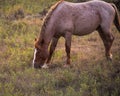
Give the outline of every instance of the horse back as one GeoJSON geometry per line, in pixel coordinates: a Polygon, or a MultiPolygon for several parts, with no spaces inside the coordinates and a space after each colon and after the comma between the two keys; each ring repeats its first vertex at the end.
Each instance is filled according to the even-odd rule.
{"type": "Polygon", "coordinates": [[[97,29],[97,28],[104,19],[106,22],[109,22],[107,21],[106,20],[109,20],[106,18],[111,18],[111,16],[114,16],[110,14],[114,14],[114,11],[110,4],[103,1],[91,1],[83,3],[74,3],[63,1],[56,9],[53,13],[53,14],[51,18],[51,25],[50,23],[51,27],[53,25],[55,29],[56,32],[61,32],[61,34],[64,34],[65,31],[71,31],[74,33],[72,34],[79,35],[84,35],[89,33],[97,29]]]}

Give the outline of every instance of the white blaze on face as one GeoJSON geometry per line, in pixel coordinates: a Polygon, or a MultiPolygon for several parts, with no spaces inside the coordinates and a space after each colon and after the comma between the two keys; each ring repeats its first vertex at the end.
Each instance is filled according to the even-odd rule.
{"type": "Polygon", "coordinates": [[[34,67],[36,57],[37,49],[35,49],[34,52],[33,64],[34,67]]]}

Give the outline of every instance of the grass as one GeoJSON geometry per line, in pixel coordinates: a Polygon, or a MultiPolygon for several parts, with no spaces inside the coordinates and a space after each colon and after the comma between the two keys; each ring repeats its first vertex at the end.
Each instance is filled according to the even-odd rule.
{"type": "MultiPolygon", "coordinates": [[[[34,47],[34,38],[38,36],[42,21],[38,18],[34,18],[28,19],[24,18],[19,20],[10,20],[3,17],[10,13],[15,11],[11,9],[12,0],[10,4],[4,2],[4,10],[6,10],[3,16],[0,17],[0,96],[119,96],[120,94],[120,52],[120,35],[117,31],[113,25],[112,31],[115,37],[115,40],[113,46],[112,45],[113,61],[109,62],[105,59],[104,52],[104,47],[102,41],[99,36],[97,32],[91,34],[86,36],[80,37],[73,36],[72,40],[71,61],[73,68],[63,68],[63,64],[65,64],[66,56],[64,49],[64,40],[65,39],[61,38],[57,46],[57,48],[52,59],[52,65],[50,69],[45,69],[37,70],[32,68],[32,63],[34,47]]],[[[25,12],[25,14],[29,13],[36,14],[39,10],[39,4],[46,3],[42,1],[31,2],[30,0],[26,0],[26,2],[22,0],[18,0],[13,6],[19,6],[23,8],[25,12]],[[30,5],[26,5],[27,2],[30,5]],[[27,6],[32,6],[30,7],[27,6]]],[[[56,0],[51,0],[50,3],[52,4],[56,0]]]]}

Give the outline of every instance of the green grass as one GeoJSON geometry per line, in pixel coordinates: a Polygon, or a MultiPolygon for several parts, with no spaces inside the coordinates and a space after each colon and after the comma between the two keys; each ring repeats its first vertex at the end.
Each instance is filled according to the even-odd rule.
{"type": "MultiPolygon", "coordinates": [[[[64,49],[64,40],[65,39],[61,38],[58,44],[54,55],[52,59],[52,64],[50,69],[43,69],[37,70],[32,68],[32,63],[34,48],[34,38],[38,36],[40,31],[42,21],[37,18],[15,20],[11,20],[1,17],[0,18],[0,96],[119,96],[120,94],[120,51],[120,35],[114,26],[112,29],[115,39],[113,46],[112,45],[113,61],[109,62],[105,59],[104,52],[104,47],[102,41],[97,33],[93,33],[89,35],[79,38],[75,36],[73,36],[72,42],[71,61],[73,68],[64,68],[63,65],[65,64],[66,56],[64,49]]],[[[14,9],[10,4],[12,4],[14,0],[11,0],[11,2],[9,1],[9,5],[7,2],[2,5],[4,10],[5,10],[4,15],[8,15],[16,10],[18,6],[24,9],[25,14],[32,13],[30,14],[35,14],[44,8],[41,6],[44,2],[44,7],[49,5],[43,0],[36,0],[36,2],[30,2],[33,0],[16,0],[16,3],[14,5],[14,9]]],[[[56,0],[47,0],[52,4],[56,0]]]]}

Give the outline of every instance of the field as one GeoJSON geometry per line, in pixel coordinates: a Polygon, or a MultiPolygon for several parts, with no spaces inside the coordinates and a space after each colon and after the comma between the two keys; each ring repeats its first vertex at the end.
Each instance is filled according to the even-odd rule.
{"type": "Polygon", "coordinates": [[[65,64],[66,56],[64,49],[64,38],[60,39],[51,62],[52,66],[48,69],[41,69],[37,70],[32,67],[32,63],[34,48],[34,38],[38,36],[40,32],[42,21],[40,18],[34,16],[45,8],[45,6],[49,6],[57,0],[46,0],[49,4],[42,0],[36,0],[36,2],[31,2],[35,0],[16,0],[15,3],[14,0],[8,1],[10,0],[6,0],[0,4],[0,18],[0,96],[120,96],[120,33],[116,29],[114,24],[112,28],[112,32],[115,38],[112,48],[113,58],[112,62],[106,60],[105,56],[104,47],[102,41],[97,32],[93,32],[92,34],[81,37],[73,36],[72,40],[71,59],[72,68],[64,68],[63,65],[65,64]],[[23,18],[17,18],[17,19],[13,16],[19,9],[23,10],[25,17],[23,18]]]}

